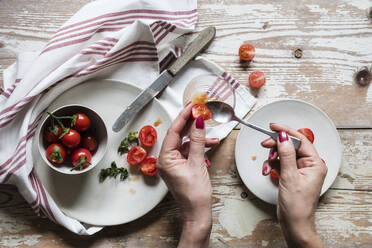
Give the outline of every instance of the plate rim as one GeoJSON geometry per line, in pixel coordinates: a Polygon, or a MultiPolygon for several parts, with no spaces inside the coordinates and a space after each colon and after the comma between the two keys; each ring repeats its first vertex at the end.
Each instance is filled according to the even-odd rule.
{"type": "MultiPolygon", "coordinates": [[[[94,223],[71,216],[63,210],[65,209],[58,206],[57,202],[52,198],[54,202],[58,207],[61,212],[68,217],[83,223],[96,226],[113,226],[125,224],[137,220],[141,218],[155,209],[164,198],[165,198],[169,191],[168,187],[164,181],[165,189],[164,193],[156,203],[149,211],[144,213],[140,215],[135,218],[129,218],[129,220],[122,222],[122,221],[107,223],[109,224],[94,223]]],[[[139,92],[143,92],[141,91],[145,90],[131,83],[125,81],[121,81],[116,79],[107,79],[93,78],[82,82],[66,90],[59,95],[53,100],[49,103],[47,109],[54,103],[57,98],[66,92],[72,89],[90,81],[98,81],[96,80],[108,81],[114,83],[118,83],[134,89],[139,92]]],[[[164,112],[170,123],[172,123],[173,120],[167,110],[155,96],[152,100],[156,102],[160,105],[160,107],[164,112]]],[[[41,123],[39,123],[35,134],[40,136],[41,127],[41,123]]],[[[34,138],[32,146],[36,145],[36,141],[34,138]]],[[[48,167],[48,165],[43,165],[39,167],[48,167]]],[[[125,109],[123,106],[123,112],[125,109]]],[[[107,127],[108,129],[111,127],[107,127]]],[[[73,176],[75,175],[70,175],[73,176]]]]}
{"type": "MultiPolygon", "coordinates": [[[[295,102],[307,105],[315,109],[321,113],[329,122],[336,132],[337,134],[337,140],[339,145],[340,155],[340,161],[337,166],[337,171],[336,176],[332,179],[332,183],[320,193],[320,197],[332,186],[336,179],[341,167],[343,159],[343,147],[340,136],[337,130],[336,126],[330,117],[322,110],[318,107],[311,103],[306,102],[306,101],[294,99],[279,99],[266,104],[260,107],[252,113],[253,114],[248,117],[248,120],[257,112],[271,104],[275,104],[279,102],[295,102]]],[[[273,205],[275,205],[278,203],[273,203],[262,199],[256,194],[256,190],[249,188],[246,184],[244,180],[240,175],[239,168],[237,161],[237,145],[239,138],[241,135],[243,129],[241,128],[237,136],[234,148],[235,152],[234,151],[236,167],[238,171],[239,176],[245,186],[250,191],[260,200],[273,205]]]]}

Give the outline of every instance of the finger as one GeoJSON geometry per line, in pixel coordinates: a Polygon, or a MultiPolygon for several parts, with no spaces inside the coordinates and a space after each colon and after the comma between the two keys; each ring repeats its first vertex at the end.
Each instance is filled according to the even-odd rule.
{"type": "Polygon", "coordinates": [[[211,165],[211,163],[206,154],[204,154],[204,158],[206,167],[209,168],[211,165]]]}
{"type": "Polygon", "coordinates": [[[193,161],[195,162],[191,164],[199,164],[204,161],[204,149],[206,140],[205,135],[205,127],[204,118],[200,115],[194,122],[194,123],[191,128],[190,137],[190,148],[189,159],[195,160],[193,161]]]}
{"type": "Polygon", "coordinates": [[[290,176],[294,175],[297,171],[296,154],[296,152],[293,144],[287,133],[284,131],[280,131],[278,137],[277,146],[278,154],[280,158],[280,174],[284,176],[290,176]]]}
{"type": "Polygon", "coordinates": [[[270,149],[270,152],[268,158],[270,160],[276,160],[278,158],[278,154],[277,149],[278,148],[274,147],[270,149]]]}
{"type": "Polygon", "coordinates": [[[179,114],[173,122],[171,126],[168,130],[166,137],[164,139],[162,146],[162,150],[172,150],[178,148],[181,144],[181,139],[180,134],[187,122],[190,117],[192,104],[191,103],[190,105],[191,101],[179,114]]]}
{"type": "Polygon", "coordinates": [[[301,140],[301,145],[297,151],[297,153],[300,157],[305,156],[318,156],[317,152],[314,147],[312,143],[302,134],[295,129],[292,128],[285,125],[278,124],[274,123],[272,123],[271,125],[270,123],[270,128],[274,131],[283,131],[290,135],[291,136],[298,138],[301,140]]]}
{"type": "Polygon", "coordinates": [[[265,161],[264,161],[262,169],[262,175],[266,176],[270,174],[271,168],[271,167],[268,160],[267,160],[265,161]]]}
{"type": "Polygon", "coordinates": [[[219,144],[220,142],[221,141],[217,138],[206,138],[205,145],[205,147],[212,147],[219,144]]]}
{"type": "Polygon", "coordinates": [[[276,146],[276,141],[273,139],[271,138],[269,138],[261,142],[261,146],[265,147],[266,148],[271,148],[275,146],[276,146]]]}

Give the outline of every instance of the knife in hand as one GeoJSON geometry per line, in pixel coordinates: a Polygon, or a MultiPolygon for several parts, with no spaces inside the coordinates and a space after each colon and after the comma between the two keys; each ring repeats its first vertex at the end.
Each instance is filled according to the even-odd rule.
{"type": "Polygon", "coordinates": [[[112,128],[113,132],[118,132],[140,111],[172,81],[179,71],[181,71],[190,60],[191,60],[210,44],[213,39],[214,39],[216,31],[214,27],[209,27],[202,30],[198,35],[190,44],[185,51],[168,69],[161,73],[159,77],[147,88],[140,93],[135,99],[125,110],[119,117],[115,122],[112,128]]]}

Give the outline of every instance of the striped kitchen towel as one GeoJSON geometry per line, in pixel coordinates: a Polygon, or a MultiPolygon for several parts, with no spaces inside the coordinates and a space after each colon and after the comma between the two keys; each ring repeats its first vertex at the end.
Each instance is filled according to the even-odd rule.
{"type": "MultiPolygon", "coordinates": [[[[4,88],[0,93],[0,183],[14,184],[36,213],[64,226],[76,234],[92,235],[103,227],[89,226],[65,215],[45,189],[32,162],[32,142],[36,129],[45,110],[59,94],[76,85],[91,78],[109,78],[127,82],[143,88],[149,85],[183,50],[187,43],[186,39],[180,39],[181,35],[194,30],[197,20],[197,0],[184,0],[180,1],[166,0],[159,1],[149,0],[128,0],[124,1],[98,0],[87,4],[65,23],[50,40],[39,54],[27,53],[18,54],[17,62],[4,71],[4,88]]],[[[251,108],[255,102],[254,98],[234,79],[215,64],[203,58],[196,58],[163,93],[160,101],[174,117],[182,107],[182,94],[185,86],[195,76],[209,73],[213,73],[221,77],[211,90],[215,95],[223,96],[227,86],[236,89],[236,111],[239,116],[244,116],[251,108]]],[[[230,123],[208,131],[209,136],[224,138],[236,124],[230,123]]]]}

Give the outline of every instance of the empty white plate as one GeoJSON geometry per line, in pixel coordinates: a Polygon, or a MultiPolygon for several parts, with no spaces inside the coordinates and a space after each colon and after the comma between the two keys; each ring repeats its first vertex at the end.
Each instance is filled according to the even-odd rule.
{"type": "MultiPolygon", "coordinates": [[[[166,185],[158,175],[151,177],[144,176],[139,170],[139,166],[131,166],[127,164],[126,157],[118,154],[117,149],[122,139],[127,136],[130,131],[139,131],[143,125],[152,125],[159,117],[162,122],[156,129],[158,136],[157,142],[149,152],[149,156],[158,156],[162,142],[171,123],[171,119],[159,102],[155,99],[145,108],[125,127],[118,133],[112,132],[112,125],[119,116],[141,91],[139,88],[121,82],[109,80],[91,80],[78,85],[61,94],[49,107],[47,111],[51,111],[61,106],[71,104],[78,104],[86,106],[97,112],[106,124],[108,135],[108,142],[107,151],[102,160],[91,171],[78,175],[66,175],[58,172],[48,167],[38,153],[36,143],[33,144],[33,156],[35,167],[43,184],[56,203],[66,215],[86,223],[101,226],[123,224],[141,217],[152,209],[161,201],[168,191],[166,185]],[[103,183],[98,182],[100,169],[110,167],[111,161],[116,161],[117,166],[123,166],[128,168],[131,178],[121,182],[118,175],[117,179],[107,178],[103,183]]],[[[40,129],[39,125],[36,135],[39,135],[40,129]]]]}
{"type": "MultiPolygon", "coordinates": [[[[264,106],[249,117],[248,121],[252,123],[269,129],[269,123],[285,124],[296,129],[303,128],[310,128],[313,132],[315,137],[314,144],[321,158],[325,160],[328,167],[328,172],[323,185],[321,193],[323,194],[331,185],[334,181],[338,173],[341,164],[342,156],[342,147],[340,138],[336,128],[332,121],[323,111],[312,105],[301,101],[293,100],[281,100],[264,106]]],[[[269,150],[264,148],[260,145],[261,141],[266,140],[268,136],[245,126],[243,126],[237,138],[235,149],[235,156],[237,168],[241,178],[248,189],[263,201],[273,204],[277,204],[278,189],[276,184],[267,176],[262,176],[262,164],[268,158],[269,150]]]]}

